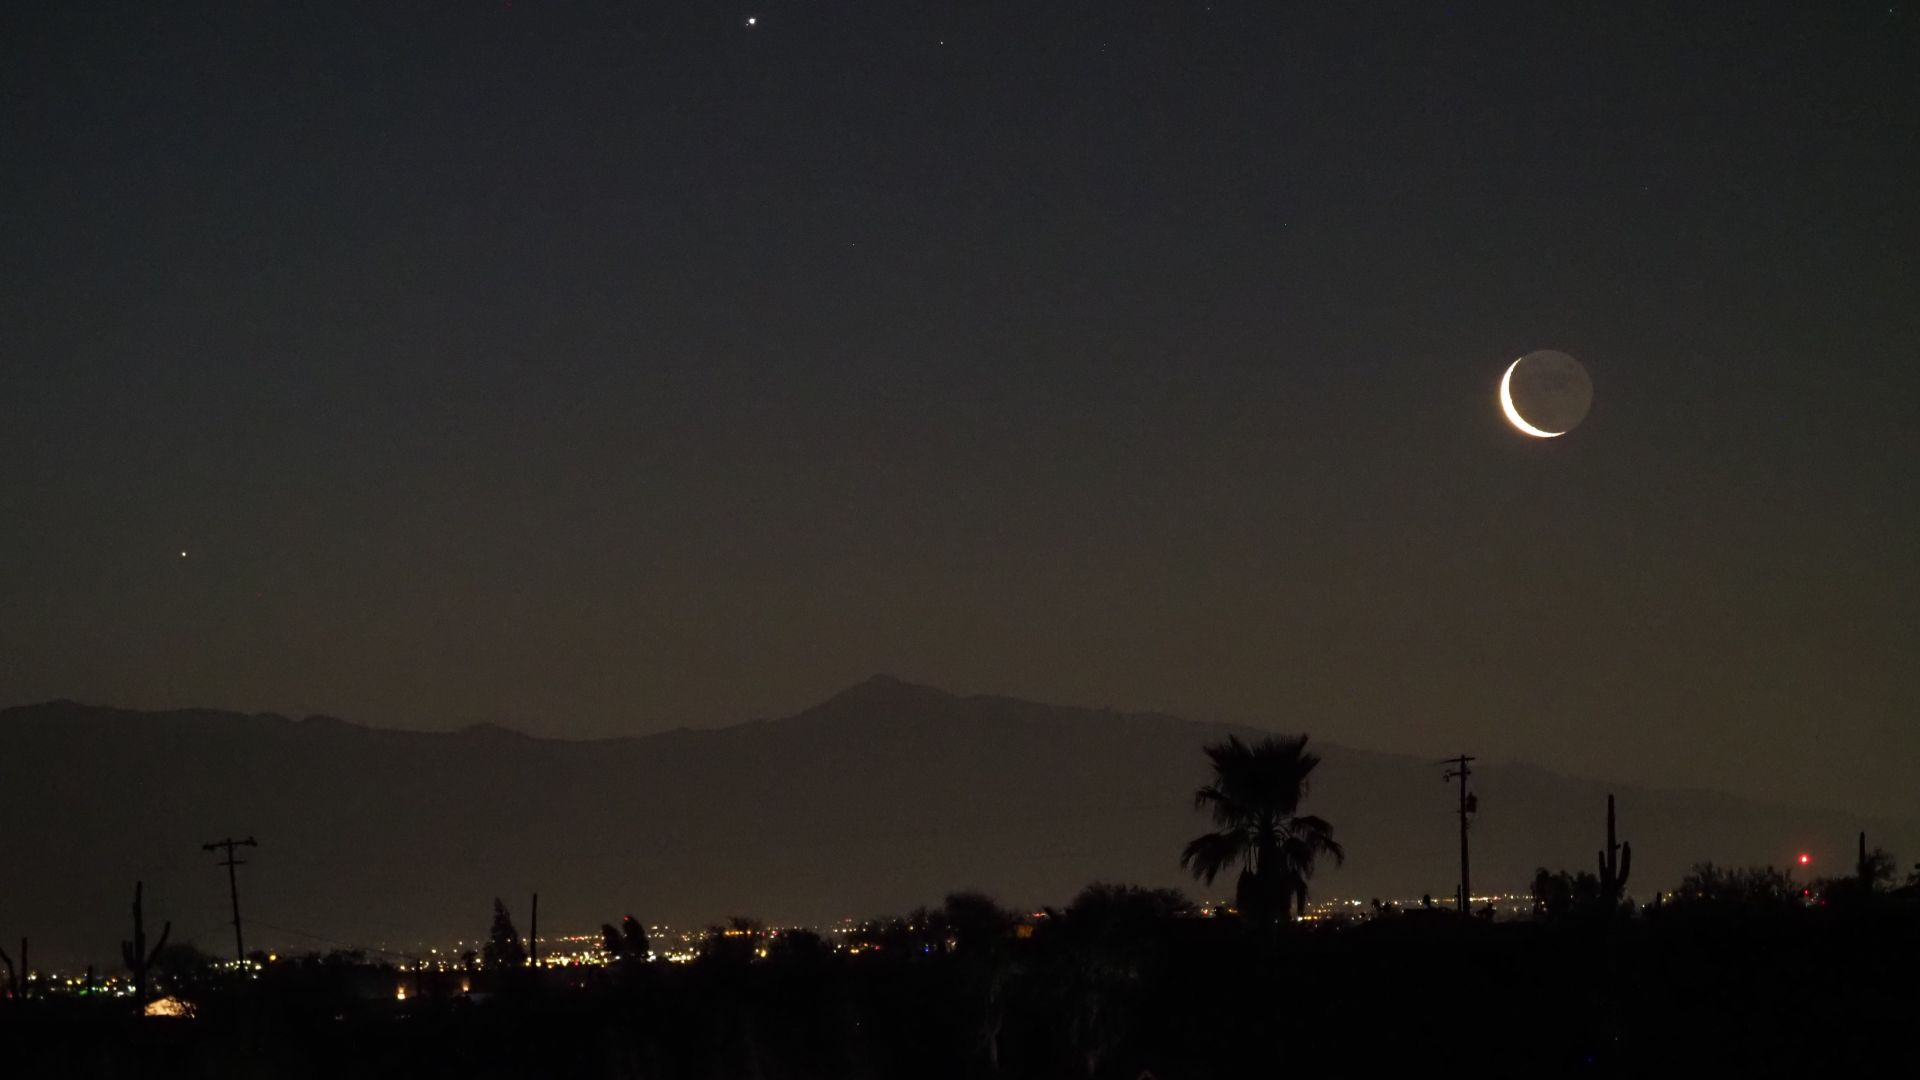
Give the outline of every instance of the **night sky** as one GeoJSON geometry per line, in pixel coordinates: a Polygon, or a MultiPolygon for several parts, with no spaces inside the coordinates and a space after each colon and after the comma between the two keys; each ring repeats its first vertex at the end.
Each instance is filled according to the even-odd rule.
{"type": "Polygon", "coordinates": [[[629,734],[791,712],[878,670],[956,689],[1249,720],[1365,747],[1531,760],[1567,771],[1877,811],[1911,811],[1920,741],[1920,48],[1911,4],[1353,4],[864,0],[586,5],[514,3],[6,5],[0,45],[0,704],[63,697],[135,707],[214,705],[439,729],[487,719],[554,736],[629,734]],[[1495,381],[1515,356],[1549,347],[1580,358],[1596,386],[1586,424],[1559,440],[1526,439],[1501,419],[1495,381]]]}

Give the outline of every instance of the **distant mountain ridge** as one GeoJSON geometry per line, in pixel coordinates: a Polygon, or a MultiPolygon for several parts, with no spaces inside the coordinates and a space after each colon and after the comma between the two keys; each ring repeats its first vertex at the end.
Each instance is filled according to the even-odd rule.
{"type": "MultiPolygon", "coordinates": [[[[147,915],[213,952],[230,948],[225,879],[199,845],[227,835],[259,837],[240,879],[249,944],[286,950],[358,943],[406,950],[482,933],[493,896],[518,911],[539,890],[542,932],[582,931],[631,911],[651,921],[702,923],[735,913],[810,924],[912,908],[960,887],[980,888],[1012,904],[1060,903],[1090,880],[1139,881],[1207,893],[1179,871],[1179,847],[1208,824],[1190,808],[1192,792],[1206,777],[1201,745],[1246,728],[1155,714],[1055,706],[990,695],[959,695],[879,675],[790,717],[628,738],[560,741],[484,724],[445,734],[373,728],[334,718],[192,710],[141,712],[58,701],[0,711],[0,819],[12,824],[0,853],[0,940],[32,935],[36,957],[113,963],[133,880],[145,879],[147,915]]],[[[1819,852],[1821,873],[1845,872],[1857,828],[1901,855],[1920,855],[1920,824],[1771,806],[1708,792],[1656,790],[1567,778],[1532,766],[1489,763],[1476,776],[1482,811],[1474,830],[1474,880],[1481,890],[1522,890],[1536,865],[1590,869],[1600,842],[1605,794],[1619,794],[1621,833],[1636,849],[1630,892],[1670,888],[1693,861],[1785,863],[1798,850],[1819,852]]],[[[1452,793],[1432,760],[1345,748],[1315,737],[1323,757],[1307,807],[1332,821],[1351,858],[1314,882],[1322,896],[1450,896],[1458,865],[1452,793]]]]}

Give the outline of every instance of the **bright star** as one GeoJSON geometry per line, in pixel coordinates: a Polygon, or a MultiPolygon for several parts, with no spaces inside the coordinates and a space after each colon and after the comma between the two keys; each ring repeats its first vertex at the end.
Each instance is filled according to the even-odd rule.
{"type": "Polygon", "coordinates": [[[751,16],[745,20],[745,26],[752,27],[757,24],[757,17],[751,16]]]}

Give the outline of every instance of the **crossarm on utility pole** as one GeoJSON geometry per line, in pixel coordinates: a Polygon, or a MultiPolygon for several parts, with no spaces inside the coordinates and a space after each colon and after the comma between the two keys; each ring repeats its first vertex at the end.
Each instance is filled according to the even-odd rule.
{"type": "Polygon", "coordinates": [[[247,861],[235,858],[235,847],[258,847],[256,840],[250,835],[242,839],[228,838],[203,844],[203,850],[211,852],[225,850],[225,859],[216,865],[224,866],[228,870],[233,927],[235,935],[236,961],[244,965],[246,955],[237,887],[237,867],[247,861]]]}

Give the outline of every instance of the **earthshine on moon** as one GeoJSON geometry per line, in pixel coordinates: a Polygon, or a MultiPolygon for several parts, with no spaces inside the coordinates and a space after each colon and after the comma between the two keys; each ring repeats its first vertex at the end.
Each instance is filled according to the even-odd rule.
{"type": "Polygon", "coordinates": [[[1539,350],[1527,354],[1514,361],[1504,373],[1499,383],[1499,401],[1507,420],[1522,433],[1535,438],[1556,438],[1574,429],[1586,416],[1592,401],[1592,384],[1583,367],[1572,356],[1553,350],[1539,350]]]}

